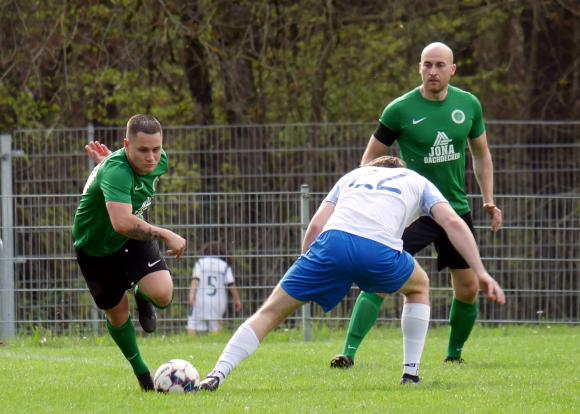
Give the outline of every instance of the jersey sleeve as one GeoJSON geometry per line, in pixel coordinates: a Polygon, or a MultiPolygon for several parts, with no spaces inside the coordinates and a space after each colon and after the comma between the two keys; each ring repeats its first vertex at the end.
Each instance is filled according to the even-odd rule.
{"type": "Polygon", "coordinates": [[[448,203],[448,202],[439,190],[429,181],[426,178],[422,196],[421,203],[421,211],[426,215],[431,215],[431,209],[435,204],[443,202],[448,203]]]}
{"type": "Polygon", "coordinates": [[[105,202],[117,202],[131,204],[131,187],[133,183],[133,175],[129,166],[125,164],[120,164],[112,163],[101,170],[100,186],[104,196],[105,202]]]}
{"type": "Polygon", "coordinates": [[[401,119],[398,108],[397,101],[392,101],[389,105],[385,107],[381,116],[379,119],[379,122],[391,131],[397,134],[401,129],[401,125],[400,123],[401,119]]]}
{"type": "Polygon", "coordinates": [[[323,201],[324,202],[328,202],[336,205],[338,201],[338,200],[341,190],[342,183],[345,177],[343,176],[333,187],[323,201]]]}
{"type": "Polygon", "coordinates": [[[485,131],[484,119],[482,106],[478,98],[471,94],[473,101],[474,110],[473,108],[473,122],[472,127],[468,135],[471,139],[480,137],[485,131]]]}
{"type": "Polygon", "coordinates": [[[201,278],[201,265],[199,261],[197,262],[196,262],[193,268],[192,275],[192,279],[196,279],[200,280],[201,278]]]}
{"type": "Polygon", "coordinates": [[[232,268],[228,265],[226,269],[225,276],[225,282],[226,286],[234,284],[235,280],[234,279],[232,268]]]}

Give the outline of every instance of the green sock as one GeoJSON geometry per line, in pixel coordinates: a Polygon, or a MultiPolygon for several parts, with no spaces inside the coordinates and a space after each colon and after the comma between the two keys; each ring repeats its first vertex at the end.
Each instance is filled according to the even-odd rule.
{"type": "Polygon", "coordinates": [[[344,345],[343,354],[354,359],[356,352],[362,341],[374,324],[377,318],[382,303],[384,299],[376,294],[361,292],[358,297],[354,307],[350,322],[348,328],[346,340],[344,345]]]}
{"type": "Polygon", "coordinates": [[[165,306],[161,306],[154,302],[151,298],[146,295],[139,288],[137,284],[134,289],[134,292],[135,296],[142,300],[146,301],[150,303],[154,306],[159,309],[164,309],[170,306],[172,302],[173,298],[174,297],[172,297],[170,302],[165,306]]]}
{"type": "Polygon", "coordinates": [[[118,328],[114,327],[107,320],[107,327],[110,334],[113,339],[131,365],[136,376],[150,371],[142,358],[138,347],[134,325],[130,317],[125,324],[118,328]]]}
{"type": "Polygon", "coordinates": [[[453,299],[450,311],[450,322],[451,330],[448,347],[448,357],[460,357],[464,343],[466,342],[471,332],[477,317],[477,304],[466,304],[454,298],[453,299]]]}

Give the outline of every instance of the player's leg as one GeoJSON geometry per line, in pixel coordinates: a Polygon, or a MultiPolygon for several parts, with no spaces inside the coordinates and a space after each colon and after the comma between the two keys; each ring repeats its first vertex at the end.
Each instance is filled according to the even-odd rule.
{"type": "Polygon", "coordinates": [[[169,270],[166,264],[161,256],[157,245],[150,241],[129,240],[120,251],[121,255],[126,267],[126,271],[129,275],[130,280],[135,281],[135,290],[134,290],[139,318],[139,320],[144,331],[149,333],[155,331],[156,327],[156,315],[153,307],[162,308],[169,306],[172,300],[173,290],[173,284],[169,270]]]}
{"type": "Polygon", "coordinates": [[[304,303],[293,298],[289,295],[278,285],[258,311],[242,324],[233,335],[225,347],[214,368],[210,373],[200,384],[199,390],[215,391],[221,385],[236,366],[255,352],[266,335],[275,328],[304,303]]]}
{"type": "MultiPolygon", "coordinates": [[[[336,368],[351,368],[354,364],[355,356],[364,338],[375,323],[385,295],[379,295],[365,292],[361,292],[358,297],[354,307],[348,327],[342,354],[335,356],[331,361],[331,367],[336,368]]],[[[403,235],[404,250],[412,255],[414,255],[433,242],[439,234],[438,229],[438,225],[431,219],[427,217],[421,217],[408,227],[405,231],[403,235]]]]}
{"type": "Polygon", "coordinates": [[[141,356],[137,343],[134,325],[130,317],[128,301],[126,290],[131,286],[131,281],[127,279],[123,270],[124,266],[123,258],[118,254],[102,257],[96,257],[88,255],[81,250],[76,250],[77,261],[92,296],[97,306],[104,311],[107,317],[107,327],[110,334],[113,339],[131,365],[139,381],[141,388],[145,391],[153,390],[153,382],[148,368],[141,356]]]}
{"type": "MultiPolygon", "coordinates": [[[[450,332],[446,362],[463,362],[461,355],[464,345],[469,337],[477,318],[477,307],[478,281],[476,275],[469,267],[461,255],[457,251],[445,235],[445,236],[436,242],[436,247],[439,253],[438,260],[438,265],[439,269],[449,267],[451,272],[454,295],[449,314],[450,332]]],[[[473,233],[474,231],[470,213],[462,217],[473,233]]]]}
{"type": "Polygon", "coordinates": [[[125,293],[118,305],[105,311],[107,319],[107,328],[109,333],[125,357],[130,363],[142,389],[145,391],[152,391],[154,387],[150,372],[141,355],[137,342],[135,328],[129,313],[128,297],[125,293]]]}
{"type": "Polygon", "coordinates": [[[403,333],[404,354],[403,369],[403,376],[401,380],[401,384],[412,383],[419,383],[419,367],[428,329],[430,317],[429,290],[429,281],[427,275],[415,260],[415,266],[410,278],[400,290],[399,292],[405,296],[405,302],[403,308],[401,319],[401,326],[403,333]]]}
{"type": "Polygon", "coordinates": [[[468,268],[466,269],[451,269],[452,283],[454,294],[451,305],[449,318],[451,330],[450,332],[446,362],[463,362],[461,355],[464,344],[468,339],[475,323],[478,311],[477,306],[478,280],[472,269],[468,268]]]}
{"type": "Polygon", "coordinates": [[[385,296],[382,294],[369,293],[361,291],[355,303],[347,331],[342,354],[337,355],[331,360],[330,365],[333,368],[340,368],[344,369],[351,368],[354,364],[354,359],[357,351],[361,343],[375,323],[385,296]]]}

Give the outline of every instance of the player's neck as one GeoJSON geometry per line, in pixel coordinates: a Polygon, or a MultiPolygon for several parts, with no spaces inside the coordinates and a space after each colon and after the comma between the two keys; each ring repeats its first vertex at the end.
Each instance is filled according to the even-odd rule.
{"type": "Polygon", "coordinates": [[[444,101],[448,94],[448,86],[436,93],[429,91],[425,89],[424,85],[420,85],[420,92],[423,97],[424,98],[428,100],[435,101],[444,101]]]}

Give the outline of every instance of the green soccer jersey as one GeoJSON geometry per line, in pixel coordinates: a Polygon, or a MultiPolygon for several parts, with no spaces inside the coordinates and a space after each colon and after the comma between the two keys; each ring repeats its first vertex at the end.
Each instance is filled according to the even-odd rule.
{"type": "Polygon", "coordinates": [[[426,100],[420,93],[419,87],[396,99],[385,108],[379,120],[381,124],[398,134],[397,140],[399,145],[401,158],[407,163],[407,167],[429,179],[443,194],[457,213],[461,215],[470,211],[466,195],[464,177],[466,161],[465,154],[467,139],[479,138],[485,131],[482,107],[477,98],[472,94],[450,85],[447,96],[443,101],[426,100]]]}
{"type": "Polygon", "coordinates": [[[163,150],[158,165],[153,172],[142,176],[134,172],[129,163],[124,148],[116,151],[96,166],[91,173],[85,185],[81,199],[75,215],[72,231],[75,249],[81,249],[90,255],[100,257],[110,255],[119,250],[128,238],[114,231],[106,206],[106,202],[117,202],[131,204],[133,214],[142,219],[144,213],[150,205],[156,191],[156,186],[160,176],[167,172],[168,165],[167,156],[163,150]]]}

